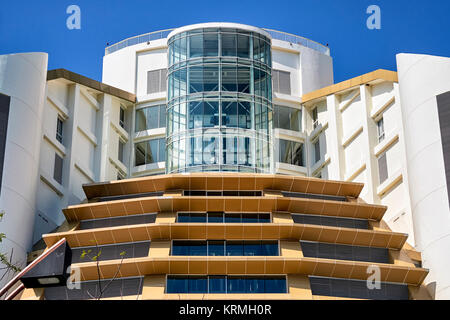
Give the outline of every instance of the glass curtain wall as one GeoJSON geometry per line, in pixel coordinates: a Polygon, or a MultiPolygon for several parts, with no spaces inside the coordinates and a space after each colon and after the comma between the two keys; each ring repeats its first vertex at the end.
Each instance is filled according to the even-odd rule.
{"type": "Polygon", "coordinates": [[[211,171],[271,172],[271,144],[270,135],[272,124],[271,52],[270,39],[259,33],[239,29],[219,28],[206,28],[193,30],[177,34],[169,39],[169,60],[167,124],[167,172],[211,171]]]}

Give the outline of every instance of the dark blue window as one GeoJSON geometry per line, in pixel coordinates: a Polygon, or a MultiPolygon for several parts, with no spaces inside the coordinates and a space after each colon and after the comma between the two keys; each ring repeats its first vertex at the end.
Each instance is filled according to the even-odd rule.
{"type": "Polygon", "coordinates": [[[188,213],[179,213],[178,216],[178,222],[183,223],[189,223],[190,221],[190,214],[188,213]]]}
{"type": "Polygon", "coordinates": [[[284,278],[277,278],[273,277],[275,278],[266,278],[265,281],[265,293],[285,293],[287,292],[286,285],[286,279],[284,278]]]}
{"type": "Polygon", "coordinates": [[[245,293],[249,294],[268,293],[287,293],[287,287],[286,278],[283,276],[227,276],[222,275],[218,276],[168,276],[166,293],[245,293]]]}
{"type": "Polygon", "coordinates": [[[262,256],[262,247],[261,242],[246,242],[243,249],[244,251],[244,256],[262,256]]]}
{"type": "Polygon", "coordinates": [[[208,241],[208,255],[211,256],[224,256],[225,254],[225,245],[224,241],[208,241]]]}
{"type": "Polygon", "coordinates": [[[227,284],[227,292],[230,293],[246,293],[246,280],[240,277],[228,277],[227,284]]]}
{"type": "Polygon", "coordinates": [[[241,215],[239,214],[226,214],[225,217],[225,223],[241,223],[241,215]]]}
{"type": "Polygon", "coordinates": [[[226,243],[226,255],[229,256],[242,256],[244,255],[243,246],[243,242],[241,241],[231,241],[226,243]]]}
{"type": "Polygon", "coordinates": [[[189,293],[203,293],[207,292],[207,278],[205,277],[189,277],[188,283],[189,289],[188,287],[189,293]]]}
{"type": "Polygon", "coordinates": [[[259,222],[258,215],[256,214],[242,214],[242,222],[245,223],[257,223],[259,222]]]}
{"type": "Polygon", "coordinates": [[[265,279],[261,278],[253,277],[255,278],[249,278],[245,279],[246,293],[265,293],[265,279]]]}
{"type": "Polygon", "coordinates": [[[193,223],[205,223],[207,222],[206,215],[202,213],[191,213],[190,216],[190,222],[193,223]]]}
{"type": "Polygon", "coordinates": [[[208,222],[211,223],[223,223],[224,221],[223,213],[208,213],[208,222]]]}
{"type": "Polygon", "coordinates": [[[192,256],[207,256],[207,242],[205,241],[192,241],[190,246],[189,247],[189,255],[192,256]]]}
{"type": "Polygon", "coordinates": [[[270,223],[270,214],[261,214],[257,215],[259,216],[258,222],[261,223],[270,223]]]}
{"type": "Polygon", "coordinates": [[[184,277],[168,277],[167,280],[167,293],[187,293],[188,291],[188,278],[184,277]]]}
{"type": "Polygon", "coordinates": [[[209,293],[226,293],[226,277],[224,276],[210,276],[209,279],[209,293]]]}
{"type": "Polygon", "coordinates": [[[278,256],[279,254],[278,243],[276,242],[262,241],[261,244],[261,248],[260,255],[263,256],[278,256]]]}
{"type": "Polygon", "coordinates": [[[175,241],[173,242],[172,251],[172,255],[179,256],[206,256],[207,254],[207,242],[205,241],[175,241]]]}

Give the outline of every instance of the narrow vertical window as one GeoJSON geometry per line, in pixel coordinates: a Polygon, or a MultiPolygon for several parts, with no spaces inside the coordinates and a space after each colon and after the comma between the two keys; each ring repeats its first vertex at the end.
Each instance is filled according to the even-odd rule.
{"type": "Polygon", "coordinates": [[[63,120],[58,116],[57,120],[56,137],[57,141],[60,141],[58,142],[63,143],[63,120]]]}
{"type": "Polygon", "coordinates": [[[118,150],[118,160],[122,162],[123,164],[124,162],[124,148],[125,144],[119,139],[118,150]]]}
{"type": "Polygon", "coordinates": [[[380,184],[381,184],[388,179],[387,161],[386,154],[385,152],[384,154],[379,157],[378,160],[379,178],[379,180],[380,184]]]}
{"type": "Polygon", "coordinates": [[[383,141],[385,137],[384,124],[384,118],[381,118],[381,119],[377,121],[377,125],[378,141],[379,142],[383,141]]]}
{"type": "Polygon", "coordinates": [[[318,122],[318,109],[316,106],[312,111],[313,128],[314,129],[316,129],[317,128],[319,123],[318,122]]]}
{"type": "Polygon", "coordinates": [[[54,174],[54,179],[60,184],[62,184],[63,163],[63,158],[61,157],[57,154],[55,154],[54,174]]]}
{"type": "Polygon", "coordinates": [[[317,163],[320,159],[320,142],[318,138],[315,143],[314,141],[313,147],[314,145],[314,156],[315,154],[314,161],[315,159],[314,163],[317,163]]]}
{"type": "Polygon", "coordinates": [[[121,105],[120,110],[119,123],[121,127],[125,129],[125,111],[123,107],[121,105]]]}

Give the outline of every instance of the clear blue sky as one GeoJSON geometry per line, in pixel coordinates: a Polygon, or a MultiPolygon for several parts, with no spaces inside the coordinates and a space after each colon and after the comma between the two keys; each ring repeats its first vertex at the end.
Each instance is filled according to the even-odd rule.
{"type": "Polygon", "coordinates": [[[396,70],[395,53],[406,52],[450,56],[450,1],[446,0],[301,0],[236,0],[186,0],[180,1],[156,0],[43,0],[39,1],[3,0],[0,9],[0,54],[38,51],[49,52],[49,69],[64,68],[101,81],[102,59],[106,42],[112,44],[128,37],[158,30],[203,22],[236,22],[288,32],[303,36],[324,44],[329,44],[334,61],[335,83],[380,68],[396,70]],[[366,28],[366,8],[372,4],[380,5],[382,30],[370,30],[366,28]],[[66,25],[66,7],[76,3],[81,9],[81,30],[67,30],[66,25]]]}

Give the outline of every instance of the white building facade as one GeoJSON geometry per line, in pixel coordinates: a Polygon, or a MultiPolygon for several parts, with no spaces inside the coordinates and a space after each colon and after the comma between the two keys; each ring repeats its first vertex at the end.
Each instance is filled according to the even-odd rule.
{"type": "MultiPolygon", "coordinates": [[[[408,55],[397,55],[398,72],[379,70],[336,84],[333,80],[333,63],[328,47],[298,36],[239,24],[223,23],[207,23],[151,33],[127,39],[107,48],[103,60],[102,83],[62,69],[47,72],[46,54],[14,55],[0,56],[0,82],[0,103],[5,104],[10,96],[11,105],[20,101],[34,106],[29,126],[14,122],[14,112],[10,105],[8,127],[0,133],[0,155],[2,155],[2,137],[6,141],[0,186],[0,207],[6,214],[0,225],[0,232],[13,233],[7,252],[13,248],[22,260],[44,233],[50,232],[64,223],[61,208],[84,201],[82,184],[167,173],[173,153],[168,153],[168,133],[174,120],[168,115],[169,93],[174,87],[168,79],[173,73],[170,46],[174,37],[187,38],[185,52],[199,45],[205,54],[195,58],[199,61],[218,60],[220,67],[208,75],[216,77],[222,92],[225,77],[230,77],[221,64],[233,58],[238,64],[255,66],[256,39],[268,39],[270,61],[266,61],[266,67],[270,69],[270,111],[267,116],[270,144],[270,173],[311,176],[324,179],[363,182],[365,186],[360,197],[367,202],[388,206],[384,221],[393,231],[409,233],[408,243],[423,253],[423,266],[430,269],[428,280],[430,291],[436,298],[450,299],[450,279],[446,272],[450,266],[450,259],[443,254],[450,250],[450,215],[446,174],[448,169],[446,106],[450,108],[446,92],[450,91],[449,58],[408,55]],[[30,62],[41,72],[19,84],[12,80],[17,72],[25,72],[30,62]],[[15,152],[26,152],[30,161],[19,165],[32,171],[19,171],[15,152]],[[18,137],[24,141],[31,136],[34,144],[13,150],[20,143],[13,140],[18,137]],[[25,208],[16,209],[12,207],[19,199],[27,199],[25,208]],[[35,94],[31,101],[40,101],[37,105],[27,101],[24,93],[35,94]],[[21,220],[11,218],[10,211],[20,211],[21,220]],[[225,53],[224,46],[235,50],[233,54],[225,53]]],[[[237,92],[238,99],[248,99],[243,92],[237,92]]],[[[219,144],[217,154],[224,154],[224,146],[219,144]]],[[[188,112],[181,124],[186,125],[190,116],[188,112]]],[[[218,108],[218,117],[223,120],[223,110],[218,108]]],[[[0,120],[8,118],[0,109],[0,120]]],[[[256,77],[252,68],[251,79],[256,77]]],[[[237,72],[237,89],[240,80],[237,72]]]]}

